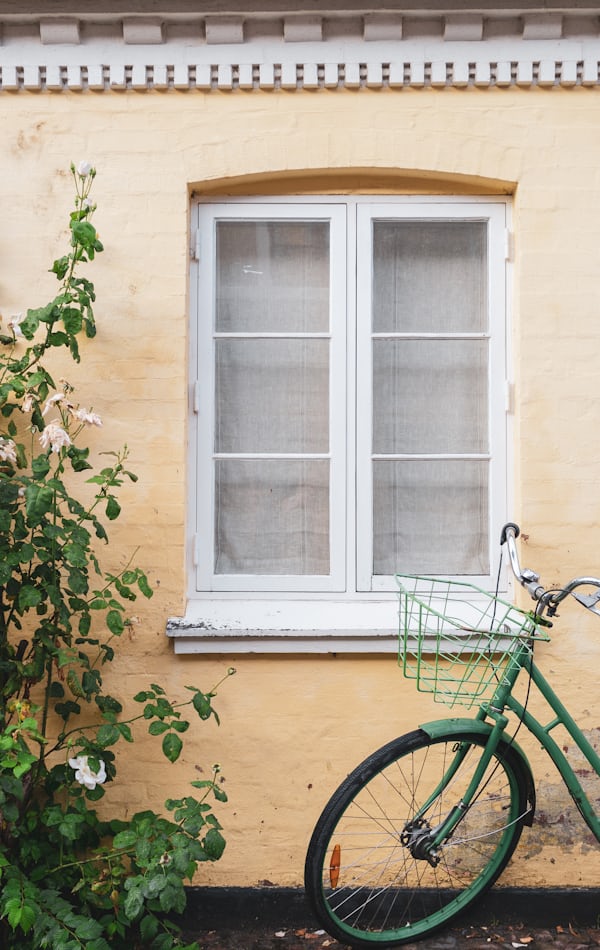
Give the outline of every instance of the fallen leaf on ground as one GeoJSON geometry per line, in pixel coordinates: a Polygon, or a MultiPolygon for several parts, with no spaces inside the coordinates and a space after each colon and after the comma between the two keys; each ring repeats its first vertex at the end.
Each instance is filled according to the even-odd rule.
{"type": "Polygon", "coordinates": [[[286,936],[286,931],[277,931],[276,933],[275,931],[275,936],[281,938],[286,936]]]}

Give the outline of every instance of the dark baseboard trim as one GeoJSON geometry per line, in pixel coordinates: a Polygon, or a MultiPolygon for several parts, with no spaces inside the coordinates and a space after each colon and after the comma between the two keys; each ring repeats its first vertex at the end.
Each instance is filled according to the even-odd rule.
{"type": "MultiPolygon", "coordinates": [[[[271,922],[277,927],[316,927],[316,922],[306,903],[303,888],[270,887],[191,887],[187,889],[188,905],[183,920],[184,927],[205,930],[238,927],[245,922],[250,926],[258,922],[265,924],[271,922]]],[[[486,925],[493,922],[508,924],[522,923],[526,926],[548,928],[573,923],[587,927],[600,927],[600,888],[505,888],[496,886],[472,909],[461,917],[462,924],[486,925]]]]}

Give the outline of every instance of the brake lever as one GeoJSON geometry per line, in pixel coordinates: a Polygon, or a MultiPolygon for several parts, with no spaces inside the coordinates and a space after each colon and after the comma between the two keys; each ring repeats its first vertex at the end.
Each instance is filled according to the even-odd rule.
{"type": "Polygon", "coordinates": [[[582,605],[600,617],[600,606],[598,606],[600,599],[600,590],[598,590],[593,594],[586,595],[584,594],[572,593],[572,596],[582,605]]]}

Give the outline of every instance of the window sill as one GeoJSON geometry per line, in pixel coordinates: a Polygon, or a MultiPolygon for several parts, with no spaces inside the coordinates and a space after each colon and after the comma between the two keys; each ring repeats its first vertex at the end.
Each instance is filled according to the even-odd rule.
{"type": "Polygon", "coordinates": [[[398,647],[397,620],[397,598],[374,602],[340,602],[322,601],[196,600],[189,602],[185,617],[169,617],[166,627],[167,637],[172,638],[175,654],[257,653],[267,654],[284,653],[324,654],[329,653],[395,653],[398,647]]]}

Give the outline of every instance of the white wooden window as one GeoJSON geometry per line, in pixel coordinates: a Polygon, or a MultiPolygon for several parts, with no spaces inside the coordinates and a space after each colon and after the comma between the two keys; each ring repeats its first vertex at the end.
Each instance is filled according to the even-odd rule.
{"type": "Polygon", "coordinates": [[[454,576],[490,586],[500,527],[507,514],[506,345],[506,235],[508,206],[504,200],[399,197],[382,199],[346,197],[235,200],[194,205],[197,256],[193,284],[193,474],[190,498],[194,525],[192,598],[251,598],[348,602],[392,598],[395,572],[454,576]]]}

